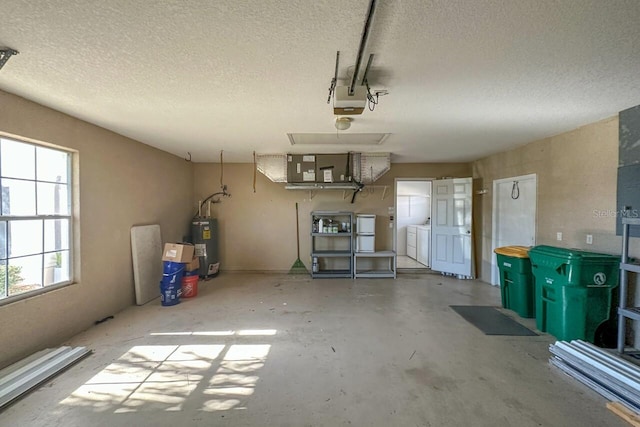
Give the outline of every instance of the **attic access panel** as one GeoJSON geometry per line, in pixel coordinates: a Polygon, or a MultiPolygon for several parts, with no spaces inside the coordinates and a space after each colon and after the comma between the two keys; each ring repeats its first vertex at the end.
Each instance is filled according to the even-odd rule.
{"type": "Polygon", "coordinates": [[[390,134],[388,133],[342,133],[337,132],[333,133],[287,133],[291,145],[350,145],[379,145],[383,143],[390,134]]]}

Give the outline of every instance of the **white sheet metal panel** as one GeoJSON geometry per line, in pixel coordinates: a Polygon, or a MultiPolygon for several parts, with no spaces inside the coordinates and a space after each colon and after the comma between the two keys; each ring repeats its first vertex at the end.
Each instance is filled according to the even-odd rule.
{"type": "Polygon", "coordinates": [[[38,353],[36,357],[27,358],[27,363],[21,362],[11,366],[2,371],[0,378],[0,408],[12,402],[21,396],[45,381],[84,357],[90,354],[90,350],[84,347],[62,347],[55,349],[51,349],[38,353]]]}
{"type": "Polygon", "coordinates": [[[162,244],[160,226],[156,224],[155,225],[135,226],[131,228],[131,235],[132,255],[136,301],[136,305],[142,305],[160,296],[159,285],[162,278],[162,244]]]}
{"type": "Polygon", "coordinates": [[[577,371],[570,366],[565,363],[560,359],[556,359],[552,358],[549,362],[551,365],[556,367],[568,375],[594,390],[608,400],[615,401],[619,399],[619,396],[599,384],[585,375],[577,371]]]}
{"type": "Polygon", "coordinates": [[[613,395],[613,400],[620,401],[636,411],[640,408],[640,372],[637,366],[607,351],[585,342],[578,340],[568,342],[559,341],[549,347],[552,356],[549,362],[606,397],[611,398],[607,395],[613,395]]]}

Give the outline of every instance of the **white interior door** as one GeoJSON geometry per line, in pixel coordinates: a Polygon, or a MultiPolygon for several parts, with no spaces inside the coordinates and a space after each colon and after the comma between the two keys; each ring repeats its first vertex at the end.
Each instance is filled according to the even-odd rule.
{"type": "Polygon", "coordinates": [[[491,283],[495,285],[499,284],[499,274],[494,249],[499,247],[512,245],[535,246],[537,198],[537,178],[535,174],[495,180],[493,184],[492,264],[491,283]]]}
{"type": "Polygon", "coordinates": [[[471,277],[472,261],[472,178],[455,178],[433,181],[432,204],[432,248],[431,269],[438,271],[467,277],[471,277]]]}

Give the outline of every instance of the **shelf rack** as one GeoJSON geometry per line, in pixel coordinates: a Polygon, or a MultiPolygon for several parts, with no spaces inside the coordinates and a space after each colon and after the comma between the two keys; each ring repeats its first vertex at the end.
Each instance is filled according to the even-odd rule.
{"type": "Polygon", "coordinates": [[[622,241],[622,254],[620,268],[620,282],[619,287],[620,299],[618,311],[618,326],[617,349],[620,354],[624,353],[626,333],[626,319],[636,320],[640,320],[640,307],[626,307],[627,298],[628,272],[632,272],[640,274],[640,264],[629,263],[629,228],[632,226],[640,226],[640,218],[622,218],[622,228],[623,232],[622,241]]]}
{"type": "Polygon", "coordinates": [[[311,214],[311,246],[312,268],[311,274],[312,278],[353,278],[353,212],[335,211],[313,211],[311,214]],[[314,226],[320,218],[324,221],[330,220],[335,221],[337,229],[336,232],[323,232],[322,229],[314,230],[314,226]],[[348,266],[345,268],[321,268],[321,260],[326,258],[333,258],[328,263],[340,262],[341,258],[343,264],[348,266]]]}
{"type": "Polygon", "coordinates": [[[396,278],[396,253],[393,251],[379,251],[375,252],[355,252],[353,259],[353,269],[355,278],[396,278]],[[357,264],[358,260],[364,258],[388,258],[388,266],[386,270],[359,270],[357,264]]]}

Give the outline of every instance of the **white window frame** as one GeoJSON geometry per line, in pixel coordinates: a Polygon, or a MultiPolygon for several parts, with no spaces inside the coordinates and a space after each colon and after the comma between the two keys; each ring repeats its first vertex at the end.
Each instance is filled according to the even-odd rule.
{"type": "MultiPolygon", "coordinates": [[[[6,222],[5,237],[5,258],[0,259],[0,261],[6,261],[5,285],[5,295],[0,295],[0,307],[11,303],[55,290],[73,284],[75,271],[74,256],[74,229],[76,225],[76,219],[74,215],[74,201],[76,196],[74,192],[74,182],[73,165],[75,153],[69,149],[22,139],[13,135],[9,136],[0,132],[0,139],[37,147],[58,151],[67,154],[67,184],[68,192],[67,196],[68,210],[68,215],[53,214],[37,215],[2,215],[2,200],[0,196],[0,222],[6,222]],[[9,221],[42,220],[44,228],[44,220],[55,220],[58,219],[68,219],[69,280],[45,286],[44,282],[45,266],[45,259],[47,254],[55,253],[60,251],[45,251],[45,234],[43,229],[42,252],[14,257],[10,257],[8,249],[9,233],[9,221]],[[8,260],[37,254],[42,254],[42,287],[11,296],[9,294],[9,279],[8,260]]],[[[37,153],[34,158],[36,175],[33,179],[3,177],[0,163],[0,178],[2,178],[35,183],[36,213],[38,200],[38,183],[56,184],[56,182],[37,179],[37,153]]]]}

